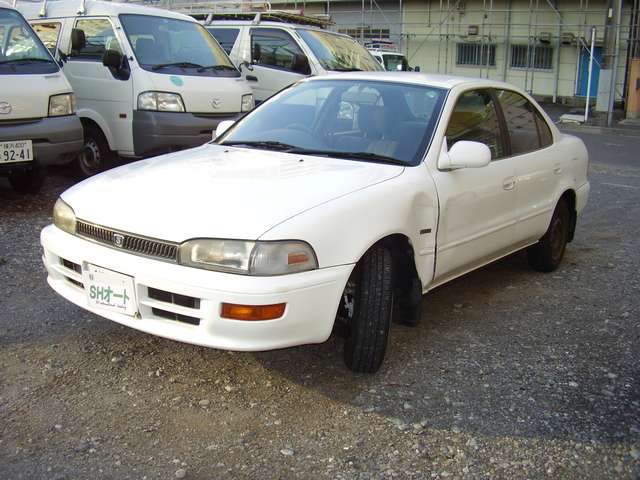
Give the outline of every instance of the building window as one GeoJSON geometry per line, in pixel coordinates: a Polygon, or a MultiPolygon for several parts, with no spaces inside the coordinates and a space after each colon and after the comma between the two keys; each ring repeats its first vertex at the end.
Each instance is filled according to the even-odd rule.
{"type": "Polygon", "coordinates": [[[553,69],[553,47],[545,46],[513,45],[511,47],[511,59],[510,64],[511,68],[531,68],[548,70],[553,69]]]}
{"type": "Polygon", "coordinates": [[[456,64],[460,66],[495,66],[496,45],[492,44],[464,43],[457,43],[456,60],[456,64]]]}

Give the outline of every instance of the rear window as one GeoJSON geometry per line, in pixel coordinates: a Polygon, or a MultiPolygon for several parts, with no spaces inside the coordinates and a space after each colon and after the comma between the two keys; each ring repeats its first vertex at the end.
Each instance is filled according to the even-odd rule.
{"type": "Polygon", "coordinates": [[[222,47],[228,55],[231,51],[232,50],[240,30],[236,28],[216,28],[210,27],[206,29],[214,36],[214,37],[222,47]]]}

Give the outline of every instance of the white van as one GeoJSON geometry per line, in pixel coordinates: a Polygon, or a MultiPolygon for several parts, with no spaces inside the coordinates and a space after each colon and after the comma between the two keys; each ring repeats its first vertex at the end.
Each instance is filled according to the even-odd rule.
{"type": "Polygon", "coordinates": [[[82,148],[82,126],[75,112],[75,98],[71,87],[56,62],[19,12],[7,3],[0,1],[0,176],[7,177],[15,190],[21,193],[34,193],[42,186],[46,165],[67,163],[73,160],[82,148]]]}
{"type": "Polygon", "coordinates": [[[252,109],[254,105],[251,89],[220,46],[199,23],[189,16],[139,5],[89,0],[62,0],[39,3],[18,2],[18,7],[45,43],[64,63],[64,71],[75,91],[78,103],[78,113],[85,130],[85,145],[81,165],[86,175],[94,174],[115,159],[114,153],[122,157],[139,158],[197,146],[209,141],[218,123],[252,109]]]}
{"type": "Polygon", "coordinates": [[[192,8],[194,18],[202,18],[205,26],[218,41],[252,87],[257,102],[263,101],[287,86],[305,77],[344,71],[381,71],[382,67],[363,46],[347,35],[331,32],[320,27],[324,23],[313,18],[282,12],[272,11],[253,13],[221,14],[201,12],[196,13],[192,8]]]}

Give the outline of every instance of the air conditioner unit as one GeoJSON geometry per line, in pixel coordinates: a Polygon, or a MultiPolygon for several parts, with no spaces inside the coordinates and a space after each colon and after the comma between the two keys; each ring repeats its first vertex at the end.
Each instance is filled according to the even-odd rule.
{"type": "Polygon", "coordinates": [[[467,34],[470,36],[477,36],[479,33],[479,26],[477,25],[469,25],[468,27],[467,34]]]}
{"type": "Polygon", "coordinates": [[[540,32],[538,35],[538,41],[543,44],[550,44],[551,42],[552,36],[550,32],[540,32]]]}
{"type": "Polygon", "coordinates": [[[576,38],[573,32],[563,32],[561,35],[561,44],[564,45],[571,45],[575,44],[576,38]]]}

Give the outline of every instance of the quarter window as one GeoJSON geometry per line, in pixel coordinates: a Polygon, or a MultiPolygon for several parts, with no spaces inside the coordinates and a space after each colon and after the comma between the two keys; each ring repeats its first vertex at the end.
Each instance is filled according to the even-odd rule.
{"type": "Polygon", "coordinates": [[[553,139],[550,128],[547,123],[539,112],[535,110],[535,116],[536,122],[538,129],[540,141],[540,148],[545,148],[549,146],[553,143],[553,139]]]}
{"type": "Polygon", "coordinates": [[[310,69],[308,60],[300,48],[289,34],[283,31],[272,29],[253,29],[251,35],[251,44],[252,62],[259,65],[283,69],[306,75],[310,74],[310,69]]]}
{"type": "Polygon", "coordinates": [[[495,104],[489,91],[485,90],[464,92],[458,99],[451,116],[446,132],[447,143],[449,149],[458,141],[463,140],[484,143],[490,148],[492,160],[496,160],[505,156],[504,140],[499,123],[495,104]]]}
{"type": "Polygon", "coordinates": [[[534,113],[535,109],[528,100],[521,95],[511,91],[501,90],[496,93],[505,118],[507,129],[509,133],[512,155],[517,155],[536,150],[540,147],[539,135],[534,113]]]}
{"type": "Polygon", "coordinates": [[[81,19],[76,22],[76,28],[84,31],[86,43],[84,47],[80,50],[73,50],[70,56],[77,59],[82,59],[101,60],[106,50],[115,50],[122,53],[122,50],[118,41],[111,23],[106,19],[81,19]]]}
{"type": "Polygon", "coordinates": [[[53,23],[41,23],[33,24],[32,27],[49,51],[55,56],[58,41],[59,33],[61,28],[61,24],[57,22],[53,23]]]}

